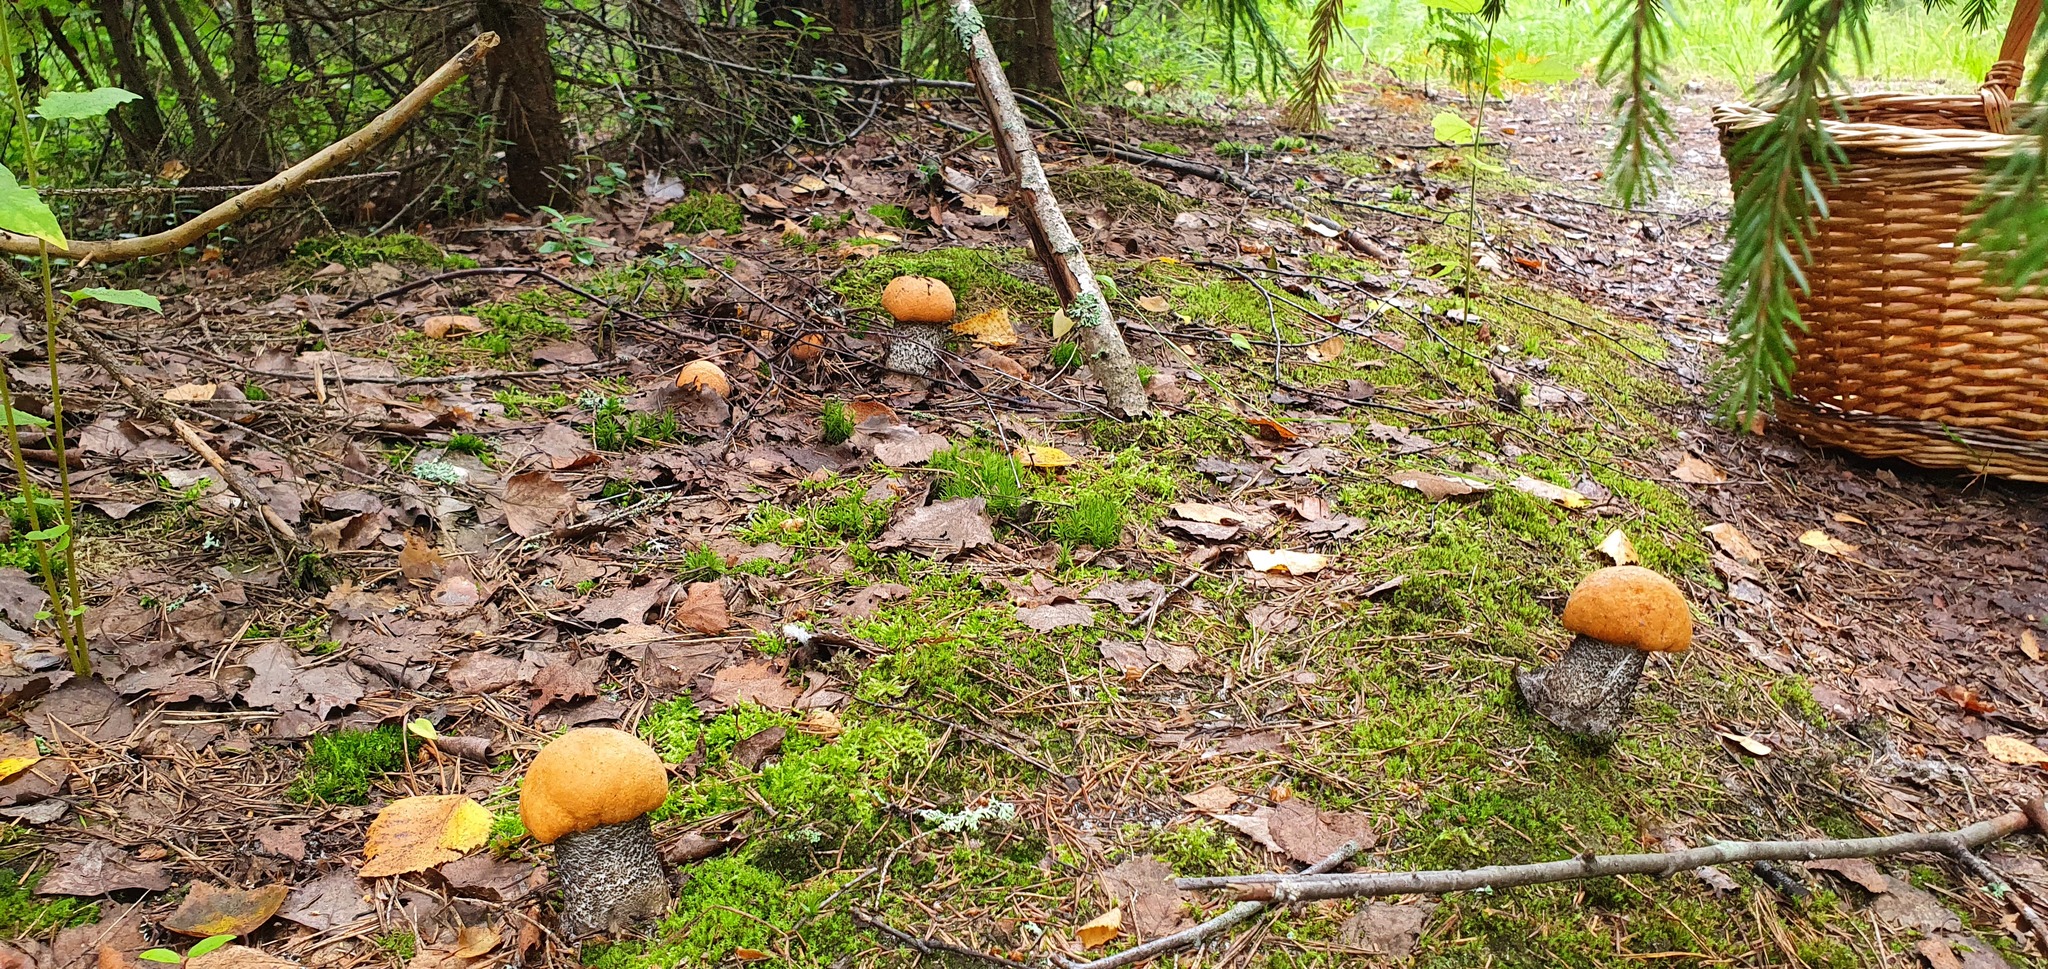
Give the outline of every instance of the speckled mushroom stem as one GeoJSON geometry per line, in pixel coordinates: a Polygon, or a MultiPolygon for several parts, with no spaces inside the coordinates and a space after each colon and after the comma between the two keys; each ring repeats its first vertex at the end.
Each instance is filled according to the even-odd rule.
{"type": "Polygon", "coordinates": [[[666,912],[671,900],[670,884],[648,820],[644,817],[562,836],[554,843],[556,875],[562,886],[564,903],[560,919],[561,933],[572,939],[603,933],[615,939],[630,935],[638,925],[657,919],[666,912]]]}
{"type": "Polygon", "coordinates": [[[1109,409],[1125,417],[1140,417],[1149,411],[1149,399],[1137,374],[1136,366],[1080,244],[1053,195],[1029,130],[974,0],[952,0],[950,21],[956,39],[969,58],[969,70],[992,124],[991,132],[1003,170],[1017,178],[1027,227],[1032,235],[1034,250],[1058,294],[1096,380],[1102,386],[1109,409]]]}
{"type": "Polygon", "coordinates": [[[1635,648],[1618,646],[1580,634],[1563,655],[1549,667],[1516,673],[1516,684],[1531,710],[1562,729],[1596,739],[1612,739],[1632,710],[1632,698],[1645,666],[1646,652],[1635,648]]]}

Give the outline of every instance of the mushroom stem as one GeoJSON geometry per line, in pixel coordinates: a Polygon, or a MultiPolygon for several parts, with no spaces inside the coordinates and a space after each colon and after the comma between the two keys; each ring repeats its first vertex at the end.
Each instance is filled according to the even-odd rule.
{"type": "Polygon", "coordinates": [[[1544,668],[1516,673],[1516,683],[1522,695],[1533,711],[1564,730],[1598,739],[1612,739],[1631,711],[1633,693],[1644,669],[1646,652],[1635,648],[1616,645],[1581,634],[1555,663],[1544,668]]]}
{"type": "Polygon", "coordinates": [[[583,831],[564,835],[555,842],[555,861],[564,901],[559,927],[571,939],[601,933],[616,938],[627,936],[639,924],[661,917],[671,904],[671,886],[645,816],[619,823],[599,826],[583,831]]]}

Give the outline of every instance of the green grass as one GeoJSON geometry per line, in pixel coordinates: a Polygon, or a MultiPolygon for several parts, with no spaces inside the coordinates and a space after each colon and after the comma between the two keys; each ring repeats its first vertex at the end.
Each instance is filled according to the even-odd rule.
{"type": "Polygon", "coordinates": [[[1011,518],[1021,513],[1024,498],[1023,471],[1016,460],[1007,454],[973,446],[963,446],[939,452],[926,464],[935,475],[934,491],[942,499],[981,497],[986,500],[988,513],[999,518],[1011,518]]]}
{"type": "Polygon", "coordinates": [[[372,730],[346,730],[311,738],[299,774],[285,794],[288,799],[299,803],[362,804],[367,802],[373,776],[403,769],[406,765],[407,740],[397,725],[385,725],[372,730]]]}
{"type": "Polygon", "coordinates": [[[672,222],[677,233],[698,234],[712,231],[739,232],[744,226],[744,210],[737,200],[723,193],[695,191],[689,193],[684,199],[666,207],[656,216],[656,220],[672,222]]]}

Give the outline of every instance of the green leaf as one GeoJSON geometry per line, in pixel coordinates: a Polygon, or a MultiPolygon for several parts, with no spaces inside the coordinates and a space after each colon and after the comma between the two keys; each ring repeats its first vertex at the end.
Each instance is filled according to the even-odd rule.
{"type": "Polygon", "coordinates": [[[1472,125],[1459,115],[1449,112],[1440,112],[1432,120],[1433,136],[1440,142],[1457,145],[1470,144],[1476,141],[1477,131],[1472,125]]]}
{"type": "Polygon", "coordinates": [[[1579,73],[1575,67],[1556,58],[1539,57],[1512,61],[1502,67],[1501,76],[1504,80],[1525,84],[1552,84],[1569,82],[1578,79],[1579,73]]]}
{"type": "Polygon", "coordinates": [[[86,288],[81,290],[71,291],[67,294],[75,301],[91,299],[106,303],[142,308],[161,313],[162,307],[160,300],[156,297],[140,290],[121,290],[106,288],[86,288]]]}
{"type": "Polygon", "coordinates": [[[101,87],[94,90],[85,92],[53,91],[46,95],[38,105],[35,113],[46,120],[98,118],[105,115],[119,105],[139,99],[137,94],[116,87],[101,87]]]}
{"type": "Polygon", "coordinates": [[[1241,333],[1230,333],[1229,340],[1233,346],[1242,351],[1249,352],[1253,349],[1252,345],[1247,337],[1241,333]]]}
{"type": "Polygon", "coordinates": [[[51,426],[51,422],[34,414],[10,409],[0,405],[0,426],[6,426],[5,423],[11,411],[13,425],[17,427],[46,427],[51,426]]]}
{"type": "Polygon", "coordinates": [[[174,964],[182,963],[183,959],[179,954],[172,950],[161,948],[156,948],[143,951],[139,954],[139,958],[154,962],[174,964]]]}
{"type": "Polygon", "coordinates": [[[1460,14],[1478,14],[1483,10],[1485,5],[1484,0],[1420,0],[1426,6],[1460,14]]]}
{"type": "Polygon", "coordinates": [[[11,171],[0,164],[0,229],[33,237],[59,247],[66,247],[66,240],[54,215],[33,189],[19,184],[11,171]]]}
{"type": "Polygon", "coordinates": [[[187,958],[197,958],[215,950],[233,940],[236,936],[229,934],[219,934],[204,938],[189,949],[187,953],[187,958]]]}
{"type": "Polygon", "coordinates": [[[28,532],[23,537],[30,541],[52,541],[68,533],[70,525],[61,523],[48,528],[28,532]]]}

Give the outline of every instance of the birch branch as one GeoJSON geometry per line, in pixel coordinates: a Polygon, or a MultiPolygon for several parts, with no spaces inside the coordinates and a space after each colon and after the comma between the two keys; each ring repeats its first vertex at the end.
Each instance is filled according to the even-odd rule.
{"type": "MultiPolygon", "coordinates": [[[[1590,853],[1562,861],[1456,870],[1298,875],[1256,875],[1177,879],[1175,885],[1184,890],[1232,888],[1248,899],[1284,904],[1335,898],[1444,893],[1482,889],[1497,889],[1625,875],[1670,875],[1683,871],[1731,863],[1880,857],[1920,851],[1950,854],[1969,850],[2032,827],[2028,810],[2007,813],[1954,831],[1836,840],[1730,842],[1673,852],[1601,856],[1590,853]]],[[[2039,805],[2028,805],[2038,814],[2039,805]]]]}
{"type": "Polygon", "coordinates": [[[0,232],[0,253],[61,258],[111,263],[170,253],[201,241],[208,233],[268,205],[330,169],[367,153],[406,125],[437,96],[471,70],[500,42],[495,33],[486,32],[476,37],[413,90],[360,129],[271,178],[216,205],[178,226],[150,235],[107,241],[72,241],[60,250],[30,236],[0,232]]]}
{"type": "Polygon", "coordinates": [[[1050,188],[1029,129],[973,0],[951,0],[950,24],[969,60],[970,73],[991,122],[991,135],[1005,173],[1017,179],[1026,225],[1032,236],[1033,248],[1071,322],[1095,378],[1104,390],[1109,409],[1125,417],[1140,417],[1149,411],[1149,400],[1137,375],[1136,366],[1082,249],[1050,188]]]}

